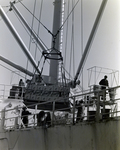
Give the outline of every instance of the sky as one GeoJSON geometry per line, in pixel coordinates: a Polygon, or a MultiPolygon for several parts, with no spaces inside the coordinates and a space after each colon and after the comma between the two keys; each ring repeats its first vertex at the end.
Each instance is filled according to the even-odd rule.
{"type": "MultiPolygon", "coordinates": [[[[83,73],[83,79],[81,78],[79,79],[85,81],[83,86],[86,88],[88,85],[89,80],[88,79],[88,73],[87,69],[96,66],[113,69],[120,70],[120,58],[119,60],[120,52],[120,0],[108,0],[108,1],[106,6],[101,20],[95,36],[88,56],[84,66],[83,73]]],[[[70,71],[73,77],[76,73],[80,60],[82,56],[82,51],[84,51],[87,41],[95,20],[99,8],[102,1],[90,0],[80,0],[74,11],[74,17],[75,25],[73,26],[74,30],[74,50],[75,48],[74,57],[75,55],[74,65],[70,64],[73,58],[69,58],[70,52],[67,51],[67,58],[66,62],[72,66],[70,67],[66,65],[68,73],[70,71]],[[82,23],[81,20],[81,12],[80,14],[82,4],[82,23]],[[81,29],[83,29],[82,31],[81,33],[81,29]]],[[[9,59],[13,62],[18,64],[26,68],[27,59],[23,52],[15,40],[6,26],[2,19],[0,21],[0,55],[4,56],[4,57],[9,59]]],[[[15,15],[13,11],[9,12],[9,0],[0,0],[0,4],[4,10],[7,14],[7,15],[27,46],[28,48],[30,45],[30,39],[26,32],[15,15]]],[[[44,0],[43,3],[41,21],[50,31],[52,31],[53,9],[53,0],[44,0]]],[[[8,84],[16,82],[20,77],[14,75],[14,73],[7,70],[0,66],[0,83],[4,84],[8,84]]],[[[47,30],[40,26],[40,36],[47,46],[49,48],[51,48],[51,35],[47,31],[47,30]]],[[[29,14],[21,4],[21,3],[16,3],[15,7],[17,7],[28,22],[32,25],[32,17],[29,17],[29,14]]],[[[26,6],[33,12],[34,1],[26,0],[21,1],[26,6]]],[[[70,50],[71,48],[71,36],[69,31],[68,36],[70,38],[67,38],[68,42],[67,49],[70,50]]],[[[49,70],[46,63],[42,74],[48,74],[49,70]]],[[[72,15],[70,15],[68,24],[68,28],[71,29],[72,27],[70,24],[72,19],[72,15]]],[[[34,21],[34,28],[37,33],[38,24],[34,21]]],[[[36,7],[35,14],[39,17],[38,9],[38,5],[36,7]]],[[[4,65],[10,69],[15,70],[2,62],[0,62],[1,65],[4,65]]],[[[37,62],[40,58],[39,52],[37,52],[37,62]]],[[[101,75],[97,81],[97,85],[99,80],[105,75],[101,74],[101,75]]],[[[67,30],[67,21],[63,27],[67,30]]],[[[64,48],[65,50],[65,45],[63,45],[63,55],[65,55],[64,48]]],[[[67,5],[68,1],[66,0],[65,8],[68,9],[67,5]]],[[[31,45],[31,49],[35,49],[35,46],[31,45]]],[[[28,69],[33,70],[30,64],[28,69]]],[[[37,0],[37,4],[43,2],[37,0]]],[[[93,78],[90,84],[93,84],[94,80],[93,78]]],[[[67,15],[65,14],[64,18],[67,18],[67,15]]],[[[66,31],[65,29],[64,33],[66,36],[66,31]]],[[[62,39],[65,41],[66,37],[62,39]]],[[[77,0],[73,1],[77,3],[77,0]]],[[[70,11],[72,8],[70,5],[70,11]]],[[[72,3],[72,0],[69,2],[72,3]]],[[[33,51],[33,55],[35,55],[34,53],[33,51]]],[[[34,45],[34,40],[33,43],[34,45]]]]}

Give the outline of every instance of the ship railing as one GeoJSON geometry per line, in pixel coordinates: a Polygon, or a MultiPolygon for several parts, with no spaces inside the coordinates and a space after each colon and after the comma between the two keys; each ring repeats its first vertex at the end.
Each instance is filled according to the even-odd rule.
{"type": "Polygon", "coordinates": [[[10,90],[11,86],[9,85],[0,84],[0,99],[4,99],[7,98],[10,92],[10,90]]]}
{"type": "MultiPolygon", "coordinates": [[[[45,113],[50,112],[51,119],[50,120],[49,125],[51,126],[63,124],[66,125],[70,125],[74,124],[92,122],[96,122],[113,119],[118,119],[120,116],[120,102],[119,91],[118,92],[118,94],[114,93],[116,95],[111,98],[111,96],[109,92],[113,89],[112,91],[116,91],[119,89],[120,91],[120,87],[113,87],[115,88],[111,88],[107,89],[106,90],[106,95],[104,95],[105,92],[100,90],[96,91],[90,91],[85,93],[81,93],[77,95],[71,96],[69,98],[70,102],[70,106],[66,108],[60,109],[56,109],[55,107],[56,101],[53,101],[53,110],[51,111],[44,111],[45,113]],[[82,109],[80,113],[81,114],[78,114],[78,110],[80,106],[76,104],[78,103],[75,102],[79,102],[81,101],[82,102],[81,107],[82,105],[82,109]],[[102,93],[103,95],[100,94],[102,93]]],[[[42,105],[41,104],[41,103],[37,104],[34,104],[34,107],[36,107],[35,112],[30,112],[33,114],[29,115],[28,116],[29,121],[27,127],[23,124],[21,115],[22,109],[22,107],[17,108],[8,109],[1,111],[1,115],[2,117],[1,121],[4,129],[22,129],[29,127],[42,127],[42,125],[39,125],[37,122],[37,115],[41,110],[37,110],[38,105],[42,105]],[[11,116],[7,117],[6,114],[11,114],[11,116]]],[[[47,103],[48,102],[44,102],[43,104],[47,103]]]]}
{"type": "Polygon", "coordinates": [[[25,88],[17,85],[8,85],[0,84],[0,97],[1,99],[12,98],[12,99],[23,98],[24,94],[24,92],[25,88]]]}

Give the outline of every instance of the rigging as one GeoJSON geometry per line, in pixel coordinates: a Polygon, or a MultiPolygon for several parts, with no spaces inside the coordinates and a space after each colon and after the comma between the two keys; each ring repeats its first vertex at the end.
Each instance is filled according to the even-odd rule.
{"type": "MultiPolygon", "coordinates": [[[[32,19],[32,21],[31,30],[29,42],[29,52],[31,49],[31,43],[32,39],[31,41],[32,37],[32,33],[34,21],[35,10],[36,4],[36,0],[34,2],[33,14],[32,19]]],[[[29,59],[27,59],[26,69],[28,69],[29,61],[29,59]]],[[[34,66],[33,69],[34,71],[34,66]]],[[[27,79],[27,74],[26,77],[27,79]]],[[[38,35],[37,34],[37,36],[38,36],[38,35]]]]}
{"type": "Polygon", "coordinates": [[[10,71],[13,72],[18,75],[22,77],[23,78],[25,77],[23,76],[18,73],[17,73],[9,68],[1,64],[0,65],[1,66],[10,71]]]}
{"type": "Polygon", "coordinates": [[[20,2],[28,12],[32,15],[35,17],[34,18],[46,29],[52,36],[52,32],[41,22],[40,21],[36,16],[33,15],[35,14],[31,14],[33,13],[20,1],[20,2]]]}
{"type": "Polygon", "coordinates": [[[75,5],[74,5],[72,9],[65,20],[61,27],[59,28],[58,32],[59,32],[66,22],[74,10],[80,0],[78,0],[75,5]]]}

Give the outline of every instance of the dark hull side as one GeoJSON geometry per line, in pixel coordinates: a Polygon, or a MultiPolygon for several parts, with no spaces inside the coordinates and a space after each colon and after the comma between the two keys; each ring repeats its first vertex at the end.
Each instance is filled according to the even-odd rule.
{"type": "Polygon", "coordinates": [[[4,150],[9,150],[7,149],[16,150],[66,150],[120,150],[120,120],[118,119],[119,120],[115,120],[103,121],[98,123],[94,122],[85,123],[81,123],[74,125],[59,125],[52,127],[46,129],[41,127],[39,128],[30,128],[18,130],[19,129],[12,131],[8,131],[4,133],[0,133],[0,149],[4,147],[4,150]],[[9,148],[6,147],[8,146],[9,148]]]}

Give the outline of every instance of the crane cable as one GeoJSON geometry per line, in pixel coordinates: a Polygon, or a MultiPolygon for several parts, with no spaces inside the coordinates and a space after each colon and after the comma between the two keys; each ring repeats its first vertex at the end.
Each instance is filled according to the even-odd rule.
{"type": "MultiPolygon", "coordinates": [[[[39,12],[39,20],[41,20],[41,15],[42,15],[42,6],[43,6],[43,0],[41,1],[40,12],[39,12]]],[[[38,31],[37,31],[37,37],[39,37],[39,30],[40,30],[40,26],[41,25],[40,22],[38,22],[38,31]]],[[[42,74],[46,59],[44,56],[44,61],[43,61],[42,69],[41,69],[41,74],[40,75],[42,74]]],[[[36,41],[36,47],[35,47],[35,56],[34,56],[34,59],[36,59],[36,54],[37,54],[37,47],[39,47],[37,45],[38,45],[36,41]]],[[[41,55],[41,59],[39,60],[38,67],[40,65],[40,62],[41,62],[43,55],[41,55]]],[[[36,5],[36,2],[35,2],[35,5],[36,5]]],[[[35,0],[36,1],[36,0],[35,0]]],[[[33,15],[34,16],[34,15],[33,15]]],[[[48,61],[47,61],[48,62],[48,61]]]]}
{"type": "MultiPolygon", "coordinates": [[[[65,55],[64,68],[65,70],[66,63],[66,59],[67,55],[66,57],[67,51],[67,42],[68,28],[68,24],[69,20],[68,19],[72,13],[72,22],[74,22],[74,13],[73,13],[75,8],[80,0],[79,0],[75,3],[76,2],[73,3],[72,1],[72,9],[69,13],[69,6],[70,8],[69,4],[70,6],[70,1],[68,1],[68,8],[67,17],[62,25],[59,30],[66,24],[64,23],[67,23],[66,32],[66,36],[65,49],[65,55]]],[[[73,67],[74,71],[72,72],[75,72],[75,65],[74,52],[74,38],[70,41],[72,41],[71,44],[72,42],[71,48],[73,48],[73,67]]],[[[72,23],[72,35],[74,35],[74,26],[72,23]]],[[[70,74],[69,72],[69,78],[71,78],[70,74]]],[[[71,53],[71,59],[72,57],[72,51],[71,53]]],[[[70,68],[69,67],[69,71],[70,73],[70,68]]],[[[70,62],[71,64],[71,61],[70,62]]]]}
{"type": "MultiPolygon", "coordinates": [[[[34,2],[33,16],[32,20],[32,24],[31,29],[33,30],[34,19],[35,17],[34,18],[35,14],[36,4],[36,0],[34,2]]],[[[41,18],[42,8],[43,0],[41,2],[41,7],[39,15],[39,20],[41,18]]],[[[40,77],[43,71],[44,66],[46,58],[45,57],[43,63],[42,68],[40,73],[40,77]]],[[[29,48],[30,51],[31,43],[32,32],[31,31],[30,41],[29,45],[30,43],[29,48]]],[[[38,38],[39,32],[40,23],[39,21],[38,28],[37,36],[38,38]]],[[[35,53],[35,57],[36,57],[37,49],[37,43],[36,41],[35,53]]],[[[38,63],[38,68],[42,59],[43,55],[41,55],[41,58],[38,63]]],[[[35,75],[36,70],[34,73],[35,75]]],[[[34,72],[34,69],[33,70],[34,72]]]]}
{"type": "MultiPolygon", "coordinates": [[[[72,23],[73,21],[72,26],[72,36],[73,34],[72,39],[72,41],[73,45],[72,43],[73,56],[73,76],[75,76],[75,56],[74,51],[75,53],[74,46],[74,12],[73,10],[72,17],[72,23]]],[[[74,0],[72,2],[72,6],[74,6],[74,2],[75,4],[74,0]]]]}
{"type": "MultiPolygon", "coordinates": [[[[14,12],[14,8],[13,11],[17,18],[20,22],[23,27],[29,36],[30,36],[30,34],[26,28],[25,27],[23,23],[17,15],[15,11],[14,12]]],[[[47,49],[48,49],[44,42],[41,40],[39,36],[38,37],[38,38],[46,48],[47,49]]],[[[38,45],[37,46],[37,47],[41,53],[42,53],[42,52],[38,45]]],[[[34,40],[34,38],[32,38],[32,43],[36,43],[34,40]]],[[[38,35],[35,31],[33,28],[33,32],[37,35],[38,35]]]]}
{"type": "MultiPolygon", "coordinates": [[[[39,20],[41,20],[42,10],[43,0],[41,0],[41,3],[39,15],[39,20]]],[[[40,22],[38,22],[38,26],[37,35],[37,39],[39,36],[40,26],[40,22]]],[[[37,45],[37,41],[36,43],[35,54],[34,59],[36,59],[37,47],[38,43],[37,45]]]]}
{"type": "MultiPolygon", "coordinates": [[[[74,64],[76,63],[74,62],[74,10],[72,14],[72,29],[71,29],[72,31],[71,32],[73,33],[71,34],[71,51],[70,51],[70,62],[69,63],[70,65],[69,65],[69,73],[71,73],[71,70],[73,66],[73,74],[75,73],[75,65],[74,64]],[[72,60],[73,60],[73,65],[72,65],[72,60]]],[[[74,2],[73,2],[74,0],[72,0],[72,8],[74,6],[74,2]]],[[[73,75],[74,76],[74,75],[73,75]]],[[[70,79],[70,78],[69,79],[70,79]]]]}
{"type": "MultiPolygon", "coordinates": [[[[66,56],[67,52],[67,41],[68,35],[67,37],[68,33],[68,26],[69,20],[67,20],[66,31],[65,46],[65,51],[64,64],[64,69],[66,65],[66,58],[67,54],[66,56]]],[[[69,4],[70,6],[70,1],[68,0],[68,5],[67,16],[69,13],[69,6],[70,8],[69,4]]]]}
{"type": "MultiPolygon", "coordinates": [[[[35,9],[36,5],[36,0],[34,2],[34,6],[33,11],[32,20],[31,31],[29,43],[29,48],[28,48],[30,52],[31,46],[32,33],[34,20],[35,9]]],[[[29,59],[27,59],[26,69],[28,69],[28,67],[29,59]]],[[[27,74],[25,77],[27,78],[27,74]]]]}
{"type": "MultiPolygon", "coordinates": [[[[83,31],[83,0],[81,0],[81,54],[83,54],[83,37],[84,39],[83,34],[84,36],[83,31]]],[[[82,90],[83,92],[83,75],[84,77],[83,73],[83,69],[82,67],[82,72],[81,79],[82,77],[81,81],[82,79],[82,86],[81,84],[82,90]]],[[[78,80],[80,80],[80,76],[79,74],[78,80]]]]}
{"type": "Polygon", "coordinates": [[[9,68],[1,64],[0,65],[1,66],[6,69],[10,71],[15,73],[16,74],[22,77],[23,78],[25,77],[23,76],[18,73],[17,73],[9,68]]]}
{"type": "Polygon", "coordinates": [[[36,18],[34,14],[32,14],[32,12],[20,1],[18,1],[22,4],[20,5],[24,5],[22,6],[32,15],[33,15],[36,20],[45,28],[48,32],[49,33],[52,35],[53,35],[51,31],[41,22],[39,20],[37,17],[36,18]]]}
{"type": "Polygon", "coordinates": [[[72,8],[72,9],[63,23],[59,29],[56,34],[60,32],[59,31],[63,28],[64,24],[65,24],[72,13],[76,7],[78,3],[80,0],[78,0],[72,8]]]}
{"type": "MultiPolygon", "coordinates": [[[[49,33],[53,35],[51,31],[49,30],[48,29],[44,24],[40,21],[42,8],[43,2],[43,0],[41,2],[41,8],[40,12],[39,19],[25,6],[21,1],[23,0],[18,0],[23,7],[31,14],[34,18],[35,19],[39,22],[39,26],[41,24],[49,33]]],[[[33,29],[34,32],[43,44],[46,48],[48,51],[48,48],[45,44],[40,38],[38,35],[38,33],[36,33],[33,29]]],[[[47,60],[48,65],[49,63],[49,61],[47,60]]],[[[38,26],[38,28],[39,28],[39,27],[38,26]]],[[[38,32],[39,32],[39,31],[38,30],[38,32]]],[[[38,46],[37,45],[37,47],[38,47],[38,46]]],[[[42,52],[41,51],[41,53],[42,53],[42,52]]]]}
{"type": "MultiPolygon", "coordinates": [[[[71,77],[71,79],[74,78],[70,75],[70,71],[69,73],[65,68],[66,68],[66,62],[67,54],[68,40],[67,41],[68,37],[68,29],[69,23],[69,19],[67,19],[66,22],[66,31],[65,35],[66,33],[65,38],[65,48],[64,59],[64,63],[62,67],[64,72],[64,77],[65,79],[65,74],[67,74],[70,80],[71,77]]],[[[70,5],[70,1],[68,0],[67,7],[68,5],[67,12],[67,17],[69,15],[70,5]]]]}
{"type": "MultiPolygon", "coordinates": [[[[29,32],[27,30],[22,22],[15,12],[13,8],[13,11],[16,16],[22,25],[23,27],[26,31],[29,36],[31,36],[29,32]]],[[[48,49],[46,45],[45,46],[45,42],[44,44],[43,41],[40,39],[39,34],[39,30],[40,22],[37,23],[39,23],[38,28],[38,32],[37,30],[38,33],[35,32],[34,29],[32,29],[37,36],[39,40],[41,40],[42,44],[43,43],[46,48],[47,49],[48,49]]],[[[35,43],[36,45],[36,50],[37,48],[40,52],[41,53],[42,53],[41,49],[40,49],[38,44],[36,44],[38,43],[33,41],[34,39],[33,37],[32,39],[32,43],[35,43]]],[[[41,5],[40,13],[39,18],[41,18],[41,13],[42,7],[43,3],[42,5],[43,1],[44,0],[42,0],[41,5]]],[[[50,61],[46,60],[48,64],[50,63],[48,62],[50,61]]],[[[33,16],[35,16],[34,13],[33,16]]],[[[36,54],[35,53],[35,55],[36,55],[36,54]]],[[[40,63],[40,60],[39,61],[40,63]]]]}
{"type": "MultiPolygon", "coordinates": [[[[13,11],[15,15],[25,30],[30,37],[30,34],[27,29],[26,29],[24,25],[15,12],[13,8],[13,11]]],[[[34,43],[34,38],[32,38],[32,42],[34,43]]]]}
{"type": "MultiPolygon", "coordinates": [[[[53,35],[52,32],[50,32],[46,26],[41,23],[35,16],[36,15],[32,14],[29,9],[19,0],[18,0],[29,12],[29,13],[33,15],[34,18],[37,19],[37,20],[47,31],[53,35]]],[[[71,14],[74,10],[80,0],[78,0],[72,8],[72,9],[63,23],[59,30],[61,30],[61,29],[67,21],[71,14]]],[[[58,33],[58,32],[57,31],[57,33],[58,33]]],[[[65,57],[66,57],[66,56],[65,55],[65,57]]],[[[73,66],[73,68],[74,68],[74,67],[73,66]]]]}

